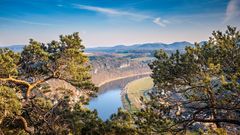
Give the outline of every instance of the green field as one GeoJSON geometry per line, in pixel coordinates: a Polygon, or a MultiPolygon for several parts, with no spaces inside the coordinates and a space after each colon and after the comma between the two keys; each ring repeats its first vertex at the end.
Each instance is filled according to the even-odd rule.
{"type": "Polygon", "coordinates": [[[152,78],[148,77],[146,77],[136,80],[133,81],[127,84],[124,89],[125,91],[125,93],[123,95],[123,100],[124,108],[127,110],[131,111],[135,111],[141,107],[140,97],[143,96],[145,98],[146,98],[146,94],[143,93],[145,93],[152,89],[153,85],[153,81],[152,78]]]}

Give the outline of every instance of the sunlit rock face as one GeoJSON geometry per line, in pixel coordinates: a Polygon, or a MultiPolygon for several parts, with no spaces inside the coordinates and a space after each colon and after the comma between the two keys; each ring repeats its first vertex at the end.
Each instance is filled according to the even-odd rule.
{"type": "Polygon", "coordinates": [[[50,79],[37,90],[34,90],[35,95],[36,94],[39,94],[51,100],[54,104],[61,99],[66,98],[64,97],[68,96],[70,100],[70,103],[74,103],[80,100],[80,97],[82,97],[86,99],[88,98],[88,94],[90,94],[86,91],[78,89],[69,83],[63,80],[57,79],[50,79]]]}
{"type": "Polygon", "coordinates": [[[96,59],[92,59],[90,62],[90,63],[92,67],[92,73],[91,71],[92,76],[92,80],[94,84],[99,85],[106,81],[114,80],[114,79],[123,77],[132,76],[136,74],[147,73],[145,72],[150,72],[150,68],[148,66],[146,62],[140,61],[132,60],[129,58],[120,58],[122,57],[112,55],[112,56],[97,57],[96,59]]]}

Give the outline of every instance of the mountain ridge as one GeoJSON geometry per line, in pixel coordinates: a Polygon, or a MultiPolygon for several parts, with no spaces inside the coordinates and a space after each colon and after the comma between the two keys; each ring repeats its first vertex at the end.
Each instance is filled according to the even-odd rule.
{"type": "Polygon", "coordinates": [[[118,45],[110,47],[100,47],[90,48],[86,48],[86,52],[115,52],[113,53],[122,52],[128,52],[135,51],[133,52],[140,51],[152,51],[161,49],[173,51],[174,50],[184,50],[186,46],[191,46],[195,45],[191,43],[186,41],[181,41],[179,42],[174,42],[169,44],[165,43],[158,42],[156,43],[150,43],[136,44],[128,46],[124,45],[118,45]]]}
{"type": "Polygon", "coordinates": [[[7,45],[5,46],[0,46],[0,48],[8,48],[13,51],[16,52],[21,52],[23,49],[25,45],[7,45]]]}
{"type": "MultiPolygon", "coordinates": [[[[88,52],[107,52],[111,53],[135,51],[135,52],[140,51],[152,51],[162,49],[170,51],[179,50],[184,50],[186,46],[193,46],[195,45],[187,41],[177,41],[179,42],[168,43],[170,44],[160,42],[146,43],[141,44],[125,45],[117,45],[109,47],[98,47],[86,48],[85,51],[88,52]]],[[[21,52],[22,50],[25,45],[9,45],[7,46],[0,46],[0,48],[8,48],[12,50],[17,52],[21,52]]],[[[200,44],[203,44],[207,41],[201,41],[200,44]]]]}

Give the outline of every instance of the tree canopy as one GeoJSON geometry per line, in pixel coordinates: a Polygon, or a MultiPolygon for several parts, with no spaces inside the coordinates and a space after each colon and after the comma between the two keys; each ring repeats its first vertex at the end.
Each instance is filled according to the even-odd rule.
{"type": "Polygon", "coordinates": [[[73,119],[69,119],[70,114],[75,113],[75,111],[79,111],[86,112],[83,109],[75,110],[74,109],[77,104],[82,104],[86,101],[88,97],[92,96],[96,93],[97,89],[91,81],[91,77],[89,73],[90,67],[88,64],[88,58],[83,54],[84,50],[84,46],[82,44],[78,33],[74,33],[71,35],[60,36],[60,41],[53,41],[46,44],[38,42],[32,39],[30,40],[29,45],[25,46],[21,53],[17,53],[7,49],[0,49],[0,109],[1,113],[0,122],[0,131],[4,133],[10,134],[17,131],[22,132],[24,131],[31,134],[50,134],[50,133],[54,134],[67,132],[69,133],[74,131],[73,119]],[[76,100],[75,104],[71,104],[71,96],[72,96],[68,90],[61,90],[64,92],[63,96],[58,99],[55,103],[45,94],[52,90],[48,85],[47,81],[52,79],[55,79],[64,81],[75,87],[77,91],[82,92],[83,97],[76,100]]]}
{"type": "Polygon", "coordinates": [[[143,132],[163,133],[170,132],[175,133],[191,131],[201,132],[202,131],[207,132],[208,130],[217,131],[213,129],[223,129],[227,132],[236,133],[240,130],[240,61],[240,32],[234,27],[229,26],[226,32],[214,31],[212,36],[206,43],[202,44],[196,43],[194,47],[186,47],[185,52],[181,53],[178,51],[170,55],[161,50],[155,53],[156,60],[149,65],[153,72],[152,77],[154,80],[155,88],[150,95],[150,101],[145,102],[144,107],[141,112],[137,114],[137,122],[142,133],[143,132]]]}
{"type": "Polygon", "coordinates": [[[91,81],[90,66],[78,33],[74,33],[71,35],[60,36],[60,40],[44,44],[31,39],[29,45],[25,46],[21,53],[17,53],[7,49],[0,49],[0,134],[77,134],[98,135],[153,134],[183,134],[189,132],[222,134],[223,133],[238,134],[240,129],[240,32],[235,27],[229,26],[225,33],[218,31],[214,31],[212,36],[205,44],[195,43],[195,47],[186,47],[185,52],[167,53],[161,49],[155,53],[156,60],[149,64],[152,71],[152,77],[154,81],[154,87],[149,94],[149,98],[141,98],[142,104],[142,109],[135,112],[128,112],[121,109],[104,123],[99,117],[96,110],[92,111],[82,105],[88,102],[89,97],[95,96],[97,89],[91,81]],[[58,83],[66,83],[76,89],[60,88],[53,90],[52,85],[61,85],[59,84],[50,84],[50,80],[61,81],[58,83]]]}

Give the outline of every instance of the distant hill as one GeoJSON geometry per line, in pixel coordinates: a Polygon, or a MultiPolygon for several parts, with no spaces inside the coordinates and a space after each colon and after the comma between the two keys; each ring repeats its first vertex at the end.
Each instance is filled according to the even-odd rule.
{"type": "Polygon", "coordinates": [[[160,43],[153,43],[137,44],[129,46],[121,45],[119,45],[111,47],[104,47],[88,48],[87,47],[86,52],[110,52],[114,53],[125,52],[139,52],[152,51],[162,49],[169,51],[173,51],[178,49],[179,50],[185,50],[183,49],[187,46],[193,46],[193,44],[189,42],[184,41],[182,42],[175,42],[170,44],[160,43]]]}
{"type": "Polygon", "coordinates": [[[25,45],[12,45],[8,46],[0,46],[0,48],[8,48],[16,52],[21,52],[23,49],[25,45]]]}
{"type": "MultiPolygon", "coordinates": [[[[170,44],[160,43],[151,43],[137,44],[128,46],[124,45],[119,45],[111,47],[102,47],[90,48],[86,48],[85,52],[97,52],[114,53],[127,53],[129,52],[138,53],[154,51],[156,50],[163,49],[167,51],[173,51],[179,49],[177,50],[183,51],[186,46],[193,46],[193,44],[189,42],[185,41],[181,41],[183,42],[175,42],[170,44]]],[[[1,48],[5,48],[5,47],[9,48],[14,51],[17,52],[21,52],[24,46],[25,45],[13,45],[9,46],[4,46],[0,47],[1,48]]],[[[205,41],[200,42],[201,45],[207,42],[205,41]]]]}

